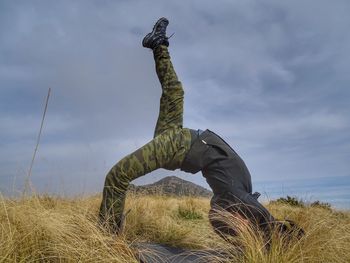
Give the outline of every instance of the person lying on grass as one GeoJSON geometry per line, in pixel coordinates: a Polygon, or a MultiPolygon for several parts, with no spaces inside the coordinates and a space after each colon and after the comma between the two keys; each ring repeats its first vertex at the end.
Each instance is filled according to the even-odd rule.
{"type": "MultiPolygon", "coordinates": [[[[174,70],[168,51],[169,39],[166,35],[166,31],[169,21],[165,18],[160,18],[155,24],[151,33],[147,34],[142,41],[143,46],[152,50],[154,57],[156,70],[162,89],[162,94],[160,100],[160,110],[154,133],[154,138],[144,146],[120,160],[109,172],[106,177],[103,192],[103,197],[99,213],[100,222],[105,228],[114,233],[118,233],[122,222],[126,193],[129,183],[133,180],[160,168],[171,170],[179,169],[194,174],[201,171],[213,192],[209,214],[209,219],[216,233],[223,237],[226,235],[233,236],[237,234],[235,228],[221,220],[219,214],[222,209],[231,213],[256,227],[269,237],[272,227],[278,224],[277,220],[271,215],[267,209],[258,202],[258,193],[252,193],[252,185],[250,173],[244,162],[232,147],[215,133],[209,130],[183,128],[183,110],[184,90],[174,70]]],[[[287,231],[287,224],[280,223],[281,230],[287,231]]]]}

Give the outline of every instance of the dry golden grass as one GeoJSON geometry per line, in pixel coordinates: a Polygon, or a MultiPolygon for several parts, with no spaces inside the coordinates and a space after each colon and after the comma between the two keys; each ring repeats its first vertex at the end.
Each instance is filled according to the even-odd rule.
{"type": "Polygon", "coordinates": [[[6,199],[0,196],[0,221],[1,225],[0,244],[0,262],[137,262],[134,254],[133,243],[142,241],[167,244],[180,247],[191,248],[215,248],[227,251],[232,256],[220,262],[350,262],[350,213],[311,207],[299,208],[278,204],[269,205],[270,211],[278,218],[288,218],[296,221],[304,228],[307,234],[304,238],[285,243],[280,236],[274,238],[269,253],[264,249],[263,239],[237,219],[228,216],[230,222],[240,229],[241,235],[235,240],[240,244],[241,252],[234,246],[224,241],[212,231],[207,218],[209,207],[209,200],[204,198],[151,196],[128,196],[126,206],[132,210],[128,215],[123,236],[115,237],[107,233],[101,232],[97,226],[96,221],[100,198],[96,196],[77,198],[63,198],[44,196],[34,196],[18,199],[6,199]]]}
{"type": "Polygon", "coordinates": [[[96,225],[96,215],[98,203],[98,198],[71,199],[64,199],[43,196],[14,200],[0,198],[0,220],[1,224],[0,247],[0,262],[137,262],[134,257],[126,241],[122,238],[114,238],[99,231],[96,225]]]}

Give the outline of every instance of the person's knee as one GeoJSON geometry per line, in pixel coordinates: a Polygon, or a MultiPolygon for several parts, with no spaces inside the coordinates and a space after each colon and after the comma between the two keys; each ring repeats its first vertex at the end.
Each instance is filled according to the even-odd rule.
{"type": "Polygon", "coordinates": [[[125,188],[126,189],[129,183],[129,181],[124,171],[122,162],[119,162],[114,166],[112,168],[106,176],[105,183],[106,186],[111,187],[125,188]]]}

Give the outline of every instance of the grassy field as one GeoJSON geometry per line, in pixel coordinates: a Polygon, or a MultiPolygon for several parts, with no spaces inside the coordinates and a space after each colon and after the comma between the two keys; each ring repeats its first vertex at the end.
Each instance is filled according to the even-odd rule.
{"type": "Polygon", "coordinates": [[[83,197],[71,199],[46,196],[33,196],[20,199],[7,199],[0,196],[0,220],[1,224],[0,245],[0,262],[137,262],[133,246],[134,242],[153,242],[173,245],[179,247],[198,249],[216,248],[227,251],[233,257],[218,262],[350,262],[350,213],[338,211],[320,207],[301,207],[278,203],[274,203],[267,205],[271,212],[278,218],[288,218],[296,221],[305,229],[306,234],[300,241],[283,242],[281,238],[275,237],[269,252],[264,251],[261,238],[252,233],[245,225],[241,224],[241,234],[238,239],[243,248],[244,253],[238,253],[235,247],[224,241],[212,231],[207,218],[209,207],[209,199],[185,197],[181,198],[158,196],[127,196],[127,208],[131,210],[127,218],[124,234],[118,237],[100,231],[96,223],[98,209],[100,201],[100,196],[83,197]]]}

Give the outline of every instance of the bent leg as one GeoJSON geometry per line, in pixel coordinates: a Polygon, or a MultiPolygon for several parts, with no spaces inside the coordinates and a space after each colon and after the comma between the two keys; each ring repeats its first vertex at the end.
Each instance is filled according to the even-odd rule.
{"type": "Polygon", "coordinates": [[[99,214],[100,222],[114,233],[116,233],[120,227],[121,219],[124,208],[126,193],[129,183],[133,180],[139,177],[159,168],[164,168],[170,170],[179,169],[190,146],[190,138],[188,129],[172,129],[164,132],[142,147],[131,154],[125,157],[116,164],[109,172],[106,177],[103,192],[103,197],[99,214]]]}
{"type": "Polygon", "coordinates": [[[162,87],[162,95],[160,101],[160,107],[159,114],[154,134],[154,138],[155,137],[163,132],[168,129],[173,128],[182,128],[183,124],[183,105],[184,93],[181,82],[179,81],[175,71],[173,67],[169,53],[167,47],[161,45],[154,50],[154,56],[156,67],[156,72],[162,87]]]}

